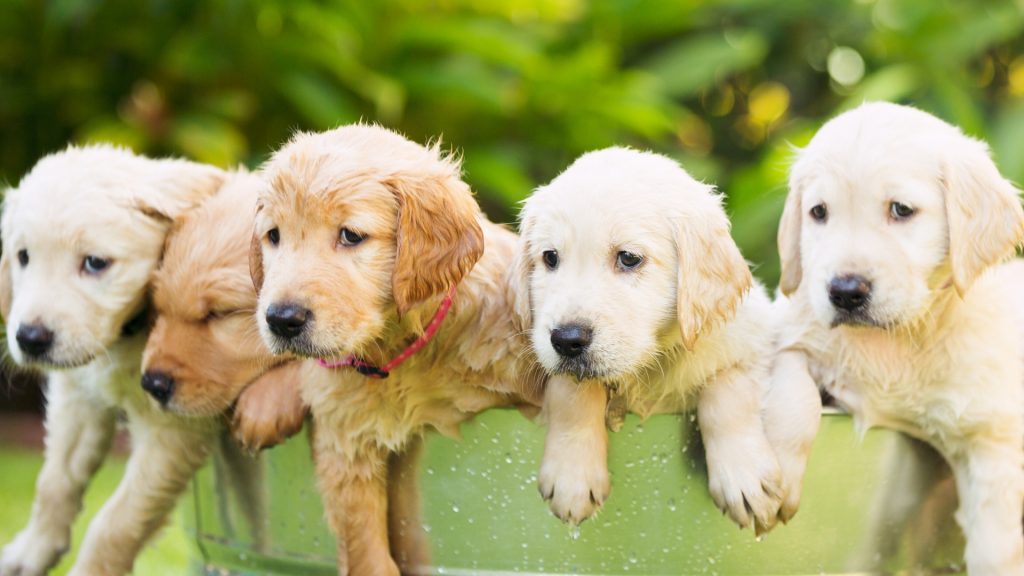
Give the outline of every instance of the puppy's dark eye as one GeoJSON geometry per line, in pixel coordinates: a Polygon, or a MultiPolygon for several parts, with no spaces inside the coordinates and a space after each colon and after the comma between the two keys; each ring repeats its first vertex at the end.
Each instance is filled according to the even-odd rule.
{"type": "Polygon", "coordinates": [[[109,267],[111,260],[94,256],[87,256],[83,259],[82,266],[82,271],[88,274],[95,275],[99,274],[109,267]]]}
{"type": "Polygon", "coordinates": [[[812,207],[809,212],[811,217],[817,222],[822,223],[826,221],[828,216],[828,212],[826,206],[823,204],[819,204],[812,207]]]}
{"type": "Polygon", "coordinates": [[[275,227],[267,232],[267,238],[272,246],[278,246],[280,239],[280,234],[279,229],[275,227]]]}
{"type": "Polygon", "coordinates": [[[909,219],[916,213],[915,209],[899,202],[891,202],[890,207],[890,215],[893,220],[900,221],[909,219]]]}
{"type": "Polygon", "coordinates": [[[643,256],[627,251],[620,251],[617,255],[617,264],[619,268],[625,271],[633,270],[639,267],[644,261],[643,256]]]}
{"type": "Polygon", "coordinates": [[[17,252],[17,257],[19,264],[23,267],[27,266],[29,262],[29,255],[27,249],[22,249],[17,252]]]}
{"type": "Polygon", "coordinates": [[[339,240],[342,245],[347,246],[355,246],[362,242],[366,238],[347,228],[342,228],[339,235],[339,240]]]}
{"type": "Polygon", "coordinates": [[[542,259],[545,265],[549,270],[553,270],[557,268],[559,263],[559,256],[556,250],[547,250],[542,253],[542,259]]]}

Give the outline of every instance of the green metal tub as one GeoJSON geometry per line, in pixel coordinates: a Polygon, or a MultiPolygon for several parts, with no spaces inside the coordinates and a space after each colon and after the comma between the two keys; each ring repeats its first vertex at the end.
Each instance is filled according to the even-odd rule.
{"type": "MultiPolygon", "coordinates": [[[[692,416],[658,416],[643,422],[630,416],[622,430],[611,435],[610,466],[614,491],[600,515],[575,531],[552,516],[536,490],[536,473],[543,445],[543,430],[509,409],[488,412],[463,428],[463,440],[455,441],[435,435],[428,437],[411,482],[420,485],[420,509],[400,522],[413,541],[419,536],[429,549],[408,572],[416,574],[844,574],[890,572],[961,573],[962,537],[953,517],[957,501],[949,471],[930,449],[891,431],[871,431],[860,441],[847,415],[826,412],[807,473],[802,509],[794,520],[759,540],[739,529],[716,509],[707,492],[703,452],[692,416]]],[[[195,540],[195,574],[334,574],[334,540],[325,524],[304,434],[264,454],[258,462],[224,450],[198,475],[186,507],[186,527],[195,540]]]]}

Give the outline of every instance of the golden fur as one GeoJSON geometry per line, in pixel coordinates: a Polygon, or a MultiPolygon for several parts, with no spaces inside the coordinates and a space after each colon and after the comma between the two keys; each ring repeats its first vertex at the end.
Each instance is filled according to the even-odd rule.
{"type": "Polygon", "coordinates": [[[437,147],[424,148],[380,127],[356,125],[318,134],[300,134],[278,151],[264,168],[268,188],[262,196],[251,260],[253,280],[261,286],[258,313],[262,334],[273,350],[306,356],[302,378],[303,397],[312,410],[314,427],[313,447],[319,484],[329,522],[338,537],[339,572],[355,574],[398,574],[398,567],[388,550],[388,459],[407,450],[409,443],[430,428],[456,436],[459,424],[488,407],[538,401],[540,384],[529,380],[529,361],[524,356],[525,344],[513,325],[513,294],[506,279],[514,254],[515,234],[486,220],[459,176],[459,163],[442,155],[437,147]],[[353,352],[379,367],[403,350],[423,329],[451,285],[458,288],[451,311],[432,342],[383,380],[368,379],[350,368],[328,369],[318,366],[313,357],[337,358],[353,352]],[[312,313],[300,336],[289,339],[274,334],[267,325],[267,307],[284,303],[300,305],[312,313]],[[343,228],[365,238],[355,246],[342,243],[343,228]]]}
{"type": "MultiPolygon", "coordinates": [[[[218,194],[178,220],[169,236],[163,260],[153,279],[153,301],[156,317],[143,357],[143,372],[167,374],[175,383],[174,392],[165,405],[169,411],[196,417],[213,417],[222,414],[236,401],[243,390],[271,368],[288,360],[272,355],[260,336],[254,317],[257,297],[249,272],[249,256],[252,222],[262,181],[254,175],[238,171],[218,194]]],[[[301,425],[303,409],[294,400],[297,395],[296,366],[275,370],[273,378],[262,378],[259,395],[243,399],[245,410],[235,416],[244,444],[250,444],[249,437],[258,438],[255,448],[301,425]],[[279,430],[258,430],[261,424],[279,430]]]]}

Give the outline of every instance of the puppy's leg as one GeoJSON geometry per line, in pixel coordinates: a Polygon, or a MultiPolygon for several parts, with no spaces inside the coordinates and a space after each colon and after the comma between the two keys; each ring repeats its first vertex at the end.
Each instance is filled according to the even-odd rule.
{"type": "Polygon", "coordinates": [[[821,414],[821,397],[816,385],[809,374],[806,357],[801,351],[783,351],[776,357],[768,390],[765,395],[762,415],[766,435],[775,452],[781,470],[783,499],[778,518],[785,523],[793,517],[799,508],[803,478],[813,442],[819,429],[821,414]]]}
{"type": "Polygon", "coordinates": [[[37,480],[36,493],[28,526],[4,549],[0,558],[0,576],[33,576],[43,574],[56,563],[69,546],[71,525],[81,508],[83,491],[108,452],[115,427],[115,410],[85,393],[64,372],[50,375],[46,420],[47,434],[44,464],[37,480]]]}
{"type": "Polygon", "coordinates": [[[554,376],[549,379],[545,391],[543,411],[548,427],[543,458],[539,476],[539,490],[555,515],[564,521],[579,524],[593,515],[603,504],[611,491],[607,463],[608,436],[605,421],[607,394],[603,386],[596,382],[578,383],[565,376],[554,376]]]}
{"type": "Polygon", "coordinates": [[[698,417],[706,451],[710,493],[717,506],[725,512],[742,528],[753,525],[757,533],[766,532],[774,526],[782,498],[781,475],[775,455],[765,435],[760,412],[760,376],[767,380],[767,370],[752,370],[745,368],[733,368],[720,374],[702,391],[698,406],[698,417]]]}
{"type": "Polygon", "coordinates": [[[953,466],[960,502],[957,519],[964,531],[967,540],[965,555],[968,573],[972,576],[991,576],[1015,574],[1024,574],[1024,538],[1021,527],[1021,520],[1024,515],[1024,457],[1021,453],[1020,434],[1013,438],[1009,438],[1001,445],[990,439],[987,444],[971,446],[967,453],[953,459],[953,466]]]}
{"type": "Polygon", "coordinates": [[[388,499],[389,527],[392,555],[405,573],[414,572],[430,566],[430,555],[429,542],[422,525],[419,473],[419,462],[424,442],[424,438],[417,438],[410,442],[402,453],[391,455],[388,466],[388,499]]]}
{"type": "Polygon", "coordinates": [[[130,572],[135,558],[147,540],[163,523],[190,479],[202,463],[210,450],[215,434],[208,422],[195,422],[193,430],[172,426],[156,426],[133,419],[131,426],[133,449],[124,475],[117,489],[90,524],[76,563],[69,574],[73,576],[118,576],[130,572]]]}
{"type": "Polygon", "coordinates": [[[399,570],[390,554],[388,537],[387,466],[387,454],[382,448],[366,446],[359,454],[345,454],[337,450],[336,437],[329,431],[317,426],[314,430],[314,454],[319,488],[322,496],[328,522],[338,538],[337,546],[339,575],[398,576],[399,570]]]}

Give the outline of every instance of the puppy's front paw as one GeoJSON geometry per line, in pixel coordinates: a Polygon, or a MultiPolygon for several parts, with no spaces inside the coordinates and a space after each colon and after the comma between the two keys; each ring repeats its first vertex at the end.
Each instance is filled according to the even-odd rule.
{"type": "Polygon", "coordinates": [[[235,438],[243,448],[254,452],[277,445],[297,433],[302,427],[307,411],[302,401],[297,376],[297,366],[293,363],[272,370],[249,385],[239,397],[236,403],[232,420],[232,431],[235,438]]]}
{"type": "Polygon", "coordinates": [[[545,452],[539,476],[539,489],[543,498],[548,501],[552,512],[561,520],[575,524],[579,524],[591,517],[603,504],[611,491],[606,459],[601,453],[585,450],[561,450],[555,451],[550,449],[545,452]]]}
{"type": "Polygon", "coordinates": [[[710,493],[717,506],[742,528],[753,526],[757,534],[765,533],[775,526],[783,497],[782,476],[778,462],[767,440],[761,434],[752,433],[743,435],[735,435],[708,442],[706,446],[710,493]]]}
{"type": "Polygon", "coordinates": [[[60,558],[68,549],[69,536],[57,536],[31,532],[27,529],[19,533],[11,543],[4,547],[0,559],[0,576],[40,576],[44,574],[58,562],[60,558]]]}

